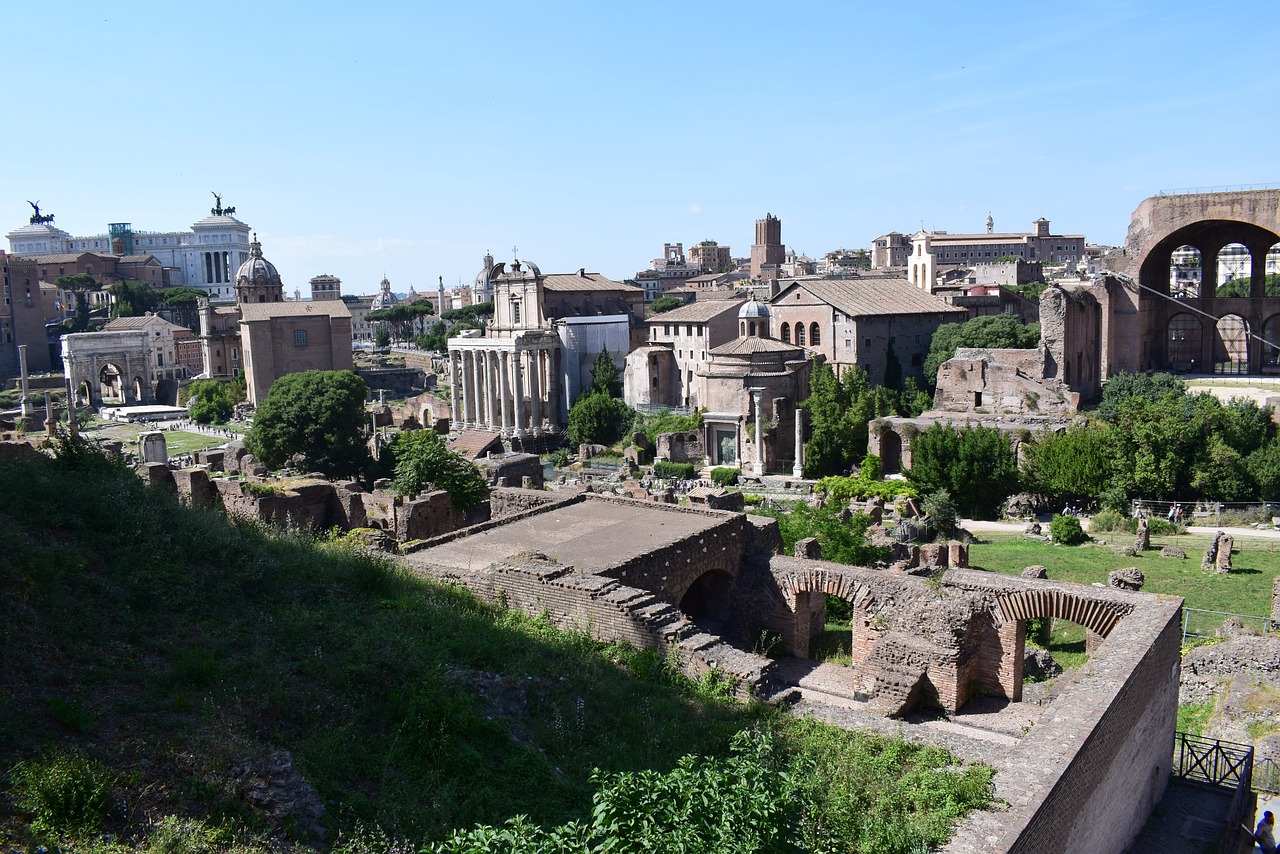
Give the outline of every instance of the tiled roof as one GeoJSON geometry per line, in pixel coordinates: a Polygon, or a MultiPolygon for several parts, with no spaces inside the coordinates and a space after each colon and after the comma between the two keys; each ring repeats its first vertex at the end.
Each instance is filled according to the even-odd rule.
{"type": "Polygon", "coordinates": [[[71,253],[62,253],[38,255],[26,255],[20,256],[42,264],[75,263],[86,255],[89,255],[105,259],[112,259],[117,256],[106,255],[85,250],[71,253]]]}
{"type": "Polygon", "coordinates": [[[713,348],[709,351],[711,355],[749,355],[759,353],[793,353],[798,357],[804,357],[804,348],[769,338],[751,336],[741,337],[713,348]]]}
{"type": "Polygon", "coordinates": [[[646,320],[650,323],[678,323],[705,322],[727,312],[735,312],[739,309],[742,299],[736,300],[720,300],[698,301],[685,305],[664,313],[657,314],[646,320]]]}
{"type": "Polygon", "coordinates": [[[583,272],[564,274],[549,274],[544,277],[543,285],[545,290],[561,292],[574,291],[608,291],[639,292],[644,289],[632,285],[611,280],[598,273],[583,272]]]}
{"type": "Polygon", "coordinates": [[[265,303],[245,303],[240,305],[241,319],[245,321],[256,321],[274,318],[315,316],[350,317],[350,312],[341,300],[319,300],[306,302],[296,301],[265,303]]]}
{"type": "Polygon", "coordinates": [[[886,278],[877,277],[872,279],[839,279],[805,280],[788,284],[771,302],[774,306],[785,307],[785,299],[796,288],[804,288],[816,297],[844,314],[854,317],[938,313],[954,314],[965,313],[965,309],[951,306],[900,277],[886,278]]]}
{"type": "Polygon", "coordinates": [[[123,317],[113,319],[106,324],[104,329],[108,331],[115,331],[135,329],[141,329],[157,323],[176,329],[185,328],[164,319],[155,315],[147,316],[123,317]]]}
{"type": "Polygon", "coordinates": [[[461,430],[456,438],[448,440],[448,447],[468,459],[473,460],[483,458],[490,450],[498,450],[502,448],[500,436],[496,433],[480,430],[461,430]]]}

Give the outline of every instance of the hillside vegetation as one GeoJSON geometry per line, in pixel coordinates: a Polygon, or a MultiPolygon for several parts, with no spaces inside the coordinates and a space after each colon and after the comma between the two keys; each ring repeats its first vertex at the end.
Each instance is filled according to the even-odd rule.
{"type": "Polygon", "coordinates": [[[921,851],[946,839],[956,818],[990,799],[991,768],[962,765],[945,751],[820,727],[758,704],[733,703],[718,679],[690,682],[654,654],[611,645],[480,603],[464,591],[426,582],[342,542],[234,522],[143,487],[134,474],[82,447],[70,446],[55,461],[0,460],[0,845],[21,850],[161,851],[272,850],[415,851],[482,824],[444,847],[448,850],[513,851],[512,839],[577,839],[560,850],[671,850],[738,850],[921,851]]]}

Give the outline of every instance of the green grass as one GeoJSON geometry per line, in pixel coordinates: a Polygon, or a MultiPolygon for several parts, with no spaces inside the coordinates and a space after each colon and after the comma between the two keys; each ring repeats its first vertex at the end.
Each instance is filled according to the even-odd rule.
{"type": "Polygon", "coordinates": [[[1088,545],[1069,547],[1052,545],[1016,535],[992,534],[985,541],[970,546],[970,564],[975,567],[1008,574],[1017,574],[1028,565],[1038,564],[1046,566],[1049,579],[1083,584],[1106,583],[1109,571],[1136,565],[1145,575],[1144,592],[1169,594],[1184,597],[1189,608],[1262,616],[1270,614],[1270,598],[1273,579],[1280,574],[1280,540],[1237,540],[1232,572],[1223,576],[1200,572],[1200,561],[1209,542],[1209,538],[1189,535],[1164,537],[1152,541],[1153,548],[1136,558],[1118,554],[1109,546],[1088,545]],[[1159,548],[1168,544],[1186,551],[1187,559],[1167,558],[1159,556],[1159,548]]]}
{"type": "MultiPolygon", "coordinates": [[[[483,604],[463,590],[431,583],[344,544],[230,521],[218,513],[184,506],[92,453],[51,461],[0,461],[0,704],[0,799],[21,800],[11,768],[49,756],[81,756],[113,781],[114,809],[98,829],[172,850],[201,850],[207,840],[232,840],[250,850],[274,849],[273,834],[291,834],[307,849],[315,842],[251,809],[232,777],[235,763],[285,749],[325,803],[328,838],[361,838],[371,827],[419,843],[477,823],[498,824],[520,813],[547,827],[591,815],[592,772],[670,771],[684,754],[723,755],[735,732],[768,726],[802,761],[846,775],[873,775],[857,763],[906,749],[896,740],[862,738],[854,748],[844,735],[757,704],[731,703],[715,679],[691,683],[655,653],[601,644],[584,635],[483,604]]],[[[935,804],[877,800],[875,809],[914,827],[949,825],[990,781],[990,768],[948,774],[968,795],[935,789],[935,804]]],[[[34,829],[30,814],[0,824],[0,848],[50,844],[61,831],[34,829]]],[[[916,776],[958,761],[932,747],[911,762],[892,765],[916,776]]],[[[871,807],[850,792],[845,806],[828,802],[830,822],[858,823],[847,811],[871,807]]],[[[912,787],[908,778],[882,788],[890,800],[912,787]]],[[[88,775],[76,770],[75,792],[90,791],[88,775]]]]}
{"type": "Polygon", "coordinates": [[[810,656],[814,661],[849,666],[852,662],[851,652],[852,636],[852,628],[850,623],[827,622],[824,632],[810,639],[810,656]]]}
{"type": "Polygon", "coordinates": [[[1193,704],[1183,704],[1178,707],[1177,722],[1177,730],[1196,736],[1202,735],[1215,707],[1215,703],[1211,700],[1206,702],[1193,704]]]}

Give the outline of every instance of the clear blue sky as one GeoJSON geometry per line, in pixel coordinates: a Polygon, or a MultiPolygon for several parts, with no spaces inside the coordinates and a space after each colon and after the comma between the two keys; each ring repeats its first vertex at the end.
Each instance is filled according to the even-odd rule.
{"type": "Polygon", "coordinates": [[[747,255],[756,219],[770,211],[782,219],[784,243],[813,257],[839,247],[865,247],[880,233],[928,228],[980,232],[989,210],[999,230],[1029,231],[1033,218],[1049,216],[1054,230],[1119,245],[1138,202],[1161,189],[1280,182],[1276,6],[1269,2],[896,3],[531,3],[215,3],[22,3],[6,9],[0,229],[24,225],[34,198],[72,234],[100,233],[114,220],[149,230],[177,230],[206,215],[216,189],[256,231],[291,292],[322,271],[341,276],[345,293],[372,293],[385,271],[397,292],[471,280],[487,247],[502,261],[514,247],[548,273],[588,268],[619,279],[645,267],[666,243],[715,239],[747,255]]]}

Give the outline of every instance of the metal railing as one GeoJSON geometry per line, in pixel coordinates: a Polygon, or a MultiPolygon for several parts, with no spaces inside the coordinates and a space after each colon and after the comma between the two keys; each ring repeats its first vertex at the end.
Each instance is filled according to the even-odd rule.
{"type": "Polygon", "coordinates": [[[1255,801],[1253,793],[1253,769],[1254,751],[1253,746],[1194,736],[1180,731],[1175,734],[1172,774],[1177,777],[1190,782],[1234,789],[1232,801],[1219,836],[1219,851],[1234,851],[1243,826],[1246,839],[1255,801]]]}
{"type": "Polygon", "coordinates": [[[1183,608],[1182,643],[1186,644],[1188,638],[1218,638],[1218,630],[1227,618],[1238,618],[1244,626],[1265,634],[1271,633],[1276,627],[1270,617],[1221,612],[1199,609],[1183,608]]]}
{"type": "Polygon", "coordinates": [[[1280,182],[1214,186],[1168,189],[1161,190],[1155,195],[1159,196],[1221,192],[1228,192],[1273,189],[1280,187],[1280,182]]]}

